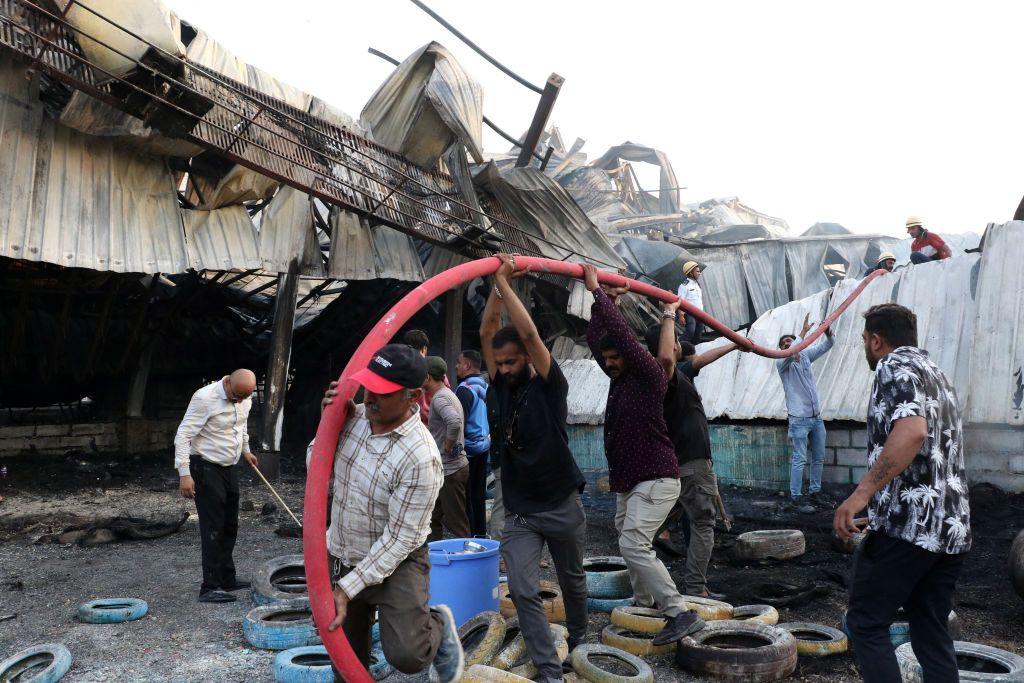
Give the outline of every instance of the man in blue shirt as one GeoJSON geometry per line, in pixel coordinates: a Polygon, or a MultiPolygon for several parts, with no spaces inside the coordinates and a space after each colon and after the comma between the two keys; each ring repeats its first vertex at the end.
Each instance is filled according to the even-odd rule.
{"type": "MultiPolygon", "coordinates": [[[[831,329],[827,329],[824,338],[794,356],[777,360],[776,364],[785,392],[788,417],[788,433],[793,445],[790,484],[790,491],[793,503],[799,505],[803,502],[802,491],[803,473],[807,458],[808,442],[811,450],[811,464],[809,472],[809,499],[814,504],[823,504],[820,493],[826,435],[825,427],[821,417],[820,404],[815,381],[811,366],[812,362],[831,349],[833,342],[831,329]]],[[[787,349],[801,341],[811,329],[806,315],[800,335],[782,335],[778,345],[780,349],[787,349]]]]}

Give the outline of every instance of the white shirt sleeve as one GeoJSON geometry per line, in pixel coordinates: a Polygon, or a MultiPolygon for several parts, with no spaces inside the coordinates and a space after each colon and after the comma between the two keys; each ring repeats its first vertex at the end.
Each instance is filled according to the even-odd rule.
{"type": "Polygon", "coordinates": [[[206,402],[199,395],[199,390],[192,396],[184,417],[177,430],[174,441],[175,453],[175,466],[180,476],[190,476],[190,471],[189,461],[190,457],[190,444],[192,439],[199,434],[208,419],[206,402]]]}

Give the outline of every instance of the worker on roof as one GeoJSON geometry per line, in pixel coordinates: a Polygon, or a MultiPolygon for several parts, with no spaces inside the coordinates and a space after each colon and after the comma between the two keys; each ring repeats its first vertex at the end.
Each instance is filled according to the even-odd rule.
{"type": "Polygon", "coordinates": [[[882,269],[892,273],[895,266],[895,254],[886,251],[881,253],[878,258],[876,264],[876,269],[882,269]]]}
{"type": "Polygon", "coordinates": [[[906,226],[908,234],[913,238],[910,259],[912,263],[919,264],[949,258],[952,254],[950,248],[940,236],[925,229],[923,225],[923,218],[912,216],[907,219],[906,226]]]}
{"type": "MultiPolygon", "coordinates": [[[[702,289],[698,282],[702,272],[700,265],[694,261],[687,261],[683,266],[684,279],[677,291],[677,296],[703,311],[703,302],[702,289]]],[[[686,320],[682,339],[695,345],[700,343],[703,332],[703,324],[690,314],[686,314],[686,320]]]]}

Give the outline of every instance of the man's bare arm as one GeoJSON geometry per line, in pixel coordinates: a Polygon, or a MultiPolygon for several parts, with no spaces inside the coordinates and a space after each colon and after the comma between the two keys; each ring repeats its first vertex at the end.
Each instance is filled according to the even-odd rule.
{"type": "Polygon", "coordinates": [[[501,326],[502,301],[498,295],[498,290],[495,284],[492,288],[481,317],[481,325],[479,331],[481,342],[481,352],[489,378],[493,381],[497,374],[492,345],[492,341],[501,326]]]}
{"type": "Polygon", "coordinates": [[[731,352],[740,348],[736,343],[729,343],[709,350],[694,356],[690,363],[696,371],[716,361],[731,352]]]}
{"type": "Polygon", "coordinates": [[[675,318],[678,314],[681,298],[671,303],[663,303],[662,308],[664,316],[661,322],[657,359],[662,367],[667,379],[671,379],[677,361],[676,356],[676,337],[675,318]],[[673,317],[668,317],[670,313],[673,317]]]}
{"type": "Polygon", "coordinates": [[[497,256],[503,260],[503,264],[495,274],[495,285],[500,292],[512,325],[516,328],[537,373],[546,381],[551,365],[551,356],[525,306],[519,299],[510,284],[510,278],[515,269],[514,257],[500,254],[497,256]]]}
{"type": "Polygon", "coordinates": [[[867,505],[873,495],[882,489],[909,466],[919,452],[927,437],[927,420],[920,416],[909,416],[895,421],[881,453],[875,463],[865,475],[853,493],[836,511],[833,524],[835,532],[844,540],[859,530],[853,523],[855,515],[867,505]]]}

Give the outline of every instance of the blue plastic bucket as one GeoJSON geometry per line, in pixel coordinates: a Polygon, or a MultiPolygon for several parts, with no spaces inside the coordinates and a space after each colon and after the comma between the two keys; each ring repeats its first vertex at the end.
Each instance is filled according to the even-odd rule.
{"type": "Polygon", "coordinates": [[[429,555],[431,563],[430,580],[430,605],[443,604],[451,608],[458,626],[484,611],[498,611],[499,599],[499,542],[487,539],[450,539],[429,543],[429,555]],[[466,540],[485,546],[488,550],[473,553],[455,554],[464,550],[466,540]]]}

